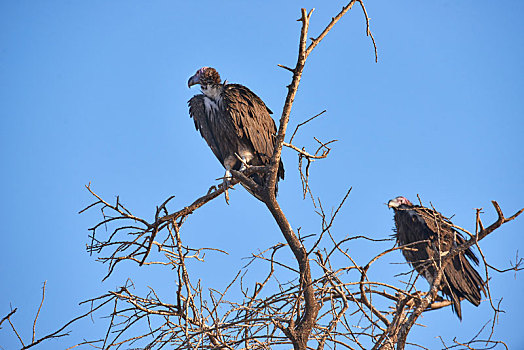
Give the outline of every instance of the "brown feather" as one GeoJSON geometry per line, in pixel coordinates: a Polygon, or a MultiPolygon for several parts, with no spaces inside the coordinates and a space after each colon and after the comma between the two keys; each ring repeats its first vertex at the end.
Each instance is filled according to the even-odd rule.
{"type": "MultiPolygon", "coordinates": [[[[402,205],[395,209],[396,236],[398,244],[402,246],[410,243],[419,242],[402,251],[405,258],[416,270],[420,274],[431,282],[436,273],[439,259],[446,254],[454,247],[465,242],[463,236],[451,226],[451,221],[438,212],[421,206],[402,205]]],[[[477,271],[473,268],[467,258],[478,264],[478,259],[470,248],[453,257],[451,262],[444,269],[444,275],[441,282],[440,289],[448,297],[452,300],[454,310],[461,320],[462,316],[460,301],[466,299],[476,306],[480,305],[481,297],[481,290],[485,295],[484,283],[477,271]]]]}

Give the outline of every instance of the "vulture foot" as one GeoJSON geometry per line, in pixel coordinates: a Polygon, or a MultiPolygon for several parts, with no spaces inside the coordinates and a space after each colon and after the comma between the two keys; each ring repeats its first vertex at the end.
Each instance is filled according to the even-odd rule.
{"type": "Polygon", "coordinates": [[[241,166],[239,170],[241,172],[245,171],[249,166],[247,163],[247,160],[245,156],[240,157],[239,155],[235,153],[236,158],[241,162],[241,166]]]}
{"type": "Polygon", "coordinates": [[[229,194],[228,189],[231,188],[232,188],[231,183],[232,176],[229,170],[226,170],[221,186],[224,190],[225,199],[227,204],[229,205],[229,194]]]}

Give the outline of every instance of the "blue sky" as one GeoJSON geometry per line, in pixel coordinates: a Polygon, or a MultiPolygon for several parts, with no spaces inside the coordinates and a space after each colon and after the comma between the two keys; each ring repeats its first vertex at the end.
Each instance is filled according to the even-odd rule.
{"type": "MultiPolygon", "coordinates": [[[[244,84],[258,94],[279,117],[291,75],[276,64],[293,65],[296,60],[300,7],[317,7],[311,19],[310,36],[316,35],[344,3],[211,1],[177,3],[168,1],[0,2],[0,182],[4,198],[0,203],[3,237],[0,270],[0,317],[6,315],[11,306],[20,308],[13,320],[28,339],[41,295],[41,284],[47,280],[47,294],[36,335],[43,335],[85,310],[77,303],[113,289],[132,277],[139,291],[149,285],[169,293],[173,285],[172,272],[126,265],[102,283],[107,268],[85,252],[88,230],[100,217],[96,210],[80,216],[77,212],[92,201],[84,187],[89,181],[96,192],[108,199],[119,197],[136,214],[151,219],[156,205],[176,194],[172,209],[180,208],[205,192],[224,171],[195,129],[185,102],[198,91],[187,87],[187,79],[201,66],[214,66],[225,80],[244,84]]],[[[392,214],[383,203],[399,194],[415,200],[418,194],[461,227],[474,229],[474,208],[483,207],[485,224],[497,218],[489,202],[496,199],[508,216],[524,206],[523,126],[524,6],[523,2],[466,2],[374,1],[366,3],[380,54],[376,64],[361,10],[355,7],[315,50],[309,58],[291,116],[290,128],[325,109],[327,113],[302,130],[293,143],[313,149],[314,138],[338,140],[329,158],[312,164],[311,187],[327,209],[337,205],[350,185],[354,188],[333,230],[339,238],[359,233],[382,239],[392,233],[392,214]]],[[[181,231],[187,244],[227,249],[229,256],[210,255],[207,263],[193,266],[194,275],[216,289],[229,283],[250,254],[284,239],[262,205],[241,188],[232,191],[229,207],[221,197],[192,215],[181,231]]],[[[414,329],[409,340],[439,347],[438,334],[449,340],[458,335],[473,336],[492,315],[488,302],[476,309],[464,302],[462,323],[448,309],[428,314],[421,321],[429,327],[414,329]]],[[[512,348],[524,345],[520,324],[524,286],[522,276],[492,274],[491,293],[507,312],[501,315],[495,334],[512,348]]],[[[301,199],[296,154],[284,149],[286,180],[280,184],[280,201],[293,226],[305,233],[317,233],[321,225],[310,203],[301,199]]],[[[524,217],[506,225],[480,244],[492,265],[505,268],[523,245],[524,217]]],[[[104,320],[96,319],[75,327],[70,337],[42,345],[42,349],[65,348],[84,338],[104,333],[104,320]]],[[[374,278],[395,282],[393,275],[402,271],[400,253],[373,270],[374,278]]],[[[362,264],[389,245],[356,243],[353,254],[362,264]]],[[[0,347],[16,350],[18,342],[6,328],[0,330],[0,347]]]]}

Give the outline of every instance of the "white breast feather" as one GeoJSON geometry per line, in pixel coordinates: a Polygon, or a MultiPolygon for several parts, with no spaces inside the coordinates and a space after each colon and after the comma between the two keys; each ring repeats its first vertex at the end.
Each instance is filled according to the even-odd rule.
{"type": "Polygon", "coordinates": [[[206,96],[204,99],[204,103],[206,111],[206,114],[210,116],[211,119],[215,119],[213,118],[218,114],[219,108],[216,102],[208,97],[206,96]]]}
{"type": "Polygon", "coordinates": [[[221,95],[222,89],[215,86],[211,87],[212,86],[206,86],[201,89],[204,95],[220,104],[222,99],[221,95]]]}

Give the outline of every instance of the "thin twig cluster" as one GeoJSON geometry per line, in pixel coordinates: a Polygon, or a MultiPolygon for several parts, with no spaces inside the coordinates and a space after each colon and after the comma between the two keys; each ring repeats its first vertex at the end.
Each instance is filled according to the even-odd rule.
{"type": "MultiPolygon", "coordinates": [[[[80,213],[98,208],[103,218],[90,229],[88,252],[97,255],[98,260],[108,265],[108,271],[104,279],[109,278],[121,262],[131,262],[140,266],[161,265],[172,270],[174,275],[173,292],[166,296],[161,295],[151,286],[145,296],[135,292],[135,286],[130,279],[120,288],[83,302],[90,307],[86,313],[68,322],[57,331],[40,338],[36,337],[37,320],[44,301],[45,285],[40,306],[34,320],[31,341],[24,342],[11,320],[18,309],[13,310],[0,321],[0,326],[7,320],[25,350],[46,340],[67,335],[66,329],[77,320],[103,313],[108,331],[102,336],[73,346],[87,345],[99,349],[125,348],[156,349],[268,349],[281,345],[291,346],[296,350],[333,348],[364,349],[404,349],[408,343],[407,337],[423,313],[450,306],[451,302],[437,295],[444,269],[452,258],[474,245],[479,249],[485,268],[486,281],[490,280],[489,269],[499,272],[520,271],[522,260],[517,257],[511,269],[495,269],[488,263],[478,243],[506,223],[516,218],[524,209],[506,219],[496,201],[492,203],[499,218],[486,228],[481,221],[481,209],[476,210],[474,234],[458,226],[452,226],[468,235],[467,241],[431,262],[437,266],[437,273],[427,292],[417,289],[418,274],[410,268],[398,276],[409,277],[400,288],[393,282],[376,281],[370,269],[389,254],[416,245],[395,246],[391,238],[375,239],[363,235],[340,237],[332,231],[336,218],[352,192],[349,188],[339,205],[327,214],[322,201],[314,198],[309,185],[309,170],[313,161],[327,158],[334,140],[323,142],[315,138],[318,145],[314,153],[292,143],[299,128],[327,112],[321,112],[299,124],[286,143],[286,132],[294,99],[298,89],[307,58],[334,26],[356,3],[360,4],[366,20],[366,34],[371,38],[377,59],[375,40],[370,30],[368,15],[362,0],[352,0],[333,18],[319,35],[308,42],[308,32],[312,11],[301,10],[301,28],[298,57],[294,68],[278,65],[292,73],[279,125],[274,153],[268,166],[248,166],[244,172],[232,171],[233,179],[231,185],[241,183],[265,203],[285,239],[266,250],[251,255],[248,263],[223,290],[205,289],[201,280],[191,274],[191,261],[205,262],[206,253],[228,253],[218,249],[190,247],[183,243],[181,229],[186,220],[202,206],[224,193],[224,188],[212,186],[203,196],[173,212],[173,195],[155,208],[153,221],[134,214],[117,197],[114,204],[93,191],[90,184],[85,186],[95,200],[80,213]],[[304,199],[309,193],[320,219],[320,227],[316,234],[303,237],[294,231],[275,197],[274,190],[283,146],[297,152],[304,199]],[[356,261],[352,254],[352,245],[357,241],[368,241],[386,244],[373,258],[363,264],[356,261]],[[248,177],[255,172],[264,173],[269,180],[265,186],[258,185],[248,177]],[[292,263],[285,263],[290,251],[293,257],[292,263]]],[[[492,338],[496,318],[501,309],[493,302],[487,281],[488,298],[494,312],[491,328],[486,325],[468,341],[441,339],[444,349],[508,346],[492,338]]]]}

